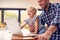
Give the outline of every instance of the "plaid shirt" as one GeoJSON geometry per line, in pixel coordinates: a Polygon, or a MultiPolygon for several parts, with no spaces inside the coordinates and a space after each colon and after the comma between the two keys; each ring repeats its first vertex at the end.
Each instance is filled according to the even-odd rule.
{"type": "Polygon", "coordinates": [[[42,15],[39,15],[39,23],[42,23],[40,24],[45,25],[45,23],[49,25],[47,26],[54,25],[58,28],[57,29],[52,35],[50,39],[51,40],[60,40],[60,4],[59,3],[51,4],[50,2],[50,5],[47,11],[43,10],[44,11],[40,14],[42,15]]]}

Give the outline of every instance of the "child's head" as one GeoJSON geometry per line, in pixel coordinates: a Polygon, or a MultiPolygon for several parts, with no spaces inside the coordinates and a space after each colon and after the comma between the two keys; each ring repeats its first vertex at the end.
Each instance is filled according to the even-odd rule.
{"type": "Polygon", "coordinates": [[[30,7],[27,9],[27,13],[29,17],[34,17],[34,16],[36,13],[36,8],[32,7],[30,7]]]}

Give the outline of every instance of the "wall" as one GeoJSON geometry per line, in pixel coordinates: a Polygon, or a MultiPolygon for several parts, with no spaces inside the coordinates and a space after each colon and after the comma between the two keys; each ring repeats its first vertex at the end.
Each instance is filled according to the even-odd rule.
{"type": "MultiPolygon", "coordinates": [[[[0,8],[26,8],[30,6],[35,6],[36,8],[40,8],[36,1],[37,0],[0,0],[0,8]]],[[[53,3],[58,2],[60,2],[60,0],[49,0],[53,3]]]]}
{"type": "MultiPolygon", "coordinates": [[[[0,0],[0,8],[4,7],[5,8],[26,8],[30,6],[33,6],[37,5],[35,1],[29,0],[31,1],[27,0],[0,0]]],[[[36,6],[36,7],[37,7],[38,6],[36,6]]]]}

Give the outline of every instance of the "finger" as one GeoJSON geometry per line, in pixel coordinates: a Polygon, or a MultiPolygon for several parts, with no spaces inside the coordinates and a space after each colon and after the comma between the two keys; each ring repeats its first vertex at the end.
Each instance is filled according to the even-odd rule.
{"type": "Polygon", "coordinates": [[[34,27],[36,25],[31,25],[34,27]]]}
{"type": "Polygon", "coordinates": [[[40,36],[41,36],[40,39],[41,40],[43,39],[42,33],[40,36]]]}
{"type": "Polygon", "coordinates": [[[44,40],[48,40],[48,39],[44,34],[43,39],[44,40]]]}
{"type": "Polygon", "coordinates": [[[46,38],[46,37],[42,35],[41,38],[41,40],[48,40],[48,38],[46,38]]]}
{"type": "Polygon", "coordinates": [[[40,39],[40,35],[36,36],[38,37],[38,40],[40,39]]]}
{"type": "Polygon", "coordinates": [[[42,40],[43,37],[41,35],[40,40],[42,40]]]}
{"type": "Polygon", "coordinates": [[[48,40],[48,38],[44,37],[44,40],[48,40]]]}
{"type": "Polygon", "coordinates": [[[38,37],[38,40],[40,40],[40,37],[38,37]]]}
{"type": "Polygon", "coordinates": [[[46,37],[45,40],[47,40],[46,37]]]}
{"type": "Polygon", "coordinates": [[[38,36],[34,37],[37,38],[38,38],[38,36]]]}
{"type": "Polygon", "coordinates": [[[38,36],[34,37],[37,38],[38,38],[38,36]]]}
{"type": "Polygon", "coordinates": [[[39,40],[40,40],[40,36],[41,37],[39,34],[38,39],[39,40]]]}
{"type": "Polygon", "coordinates": [[[30,26],[33,28],[34,28],[34,25],[30,26]]]}
{"type": "Polygon", "coordinates": [[[43,37],[42,40],[45,40],[45,37],[43,37]]]}

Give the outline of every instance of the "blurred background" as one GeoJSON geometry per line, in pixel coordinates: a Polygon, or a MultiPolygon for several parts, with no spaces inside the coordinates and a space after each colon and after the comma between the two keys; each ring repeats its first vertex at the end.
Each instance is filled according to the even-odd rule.
{"type": "MultiPolygon", "coordinates": [[[[0,8],[26,8],[30,6],[33,6],[37,8],[40,8],[36,1],[37,0],[0,0],[0,8]]],[[[50,0],[50,2],[55,3],[59,2],[60,4],[60,0],[50,0]]]]}
{"type": "MultiPolygon", "coordinates": [[[[41,8],[38,4],[36,0],[0,0],[0,22],[5,22],[6,17],[7,18],[16,17],[18,22],[21,23],[22,23],[23,20],[27,18],[28,14],[27,16],[26,9],[30,6],[32,6],[36,8],[37,9],[41,9],[41,8]]],[[[50,0],[50,2],[55,3],[60,3],[60,0],[50,0]]],[[[39,14],[43,11],[39,10],[37,11],[37,15],[41,15],[39,14]]]]}
{"type": "MultiPolygon", "coordinates": [[[[37,10],[37,14],[35,15],[40,15],[42,11],[40,6],[38,4],[36,0],[0,0],[0,29],[2,28],[6,28],[6,22],[5,22],[7,17],[8,18],[16,17],[19,24],[20,25],[23,21],[25,19],[28,17],[26,10],[28,7],[32,6],[36,8],[37,10]]],[[[4,30],[2,31],[0,30],[0,40],[10,40],[12,36],[9,30],[4,30]]],[[[50,0],[51,3],[60,3],[60,0],[50,0]]],[[[28,25],[27,25],[23,28],[28,29],[29,29],[28,25]]],[[[26,33],[24,29],[23,33],[24,31],[24,35],[26,33]]],[[[13,27],[12,24],[11,27],[13,27]]],[[[14,21],[13,19],[12,21],[14,21]]],[[[12,22],[11,21],[11,23],[12,23],[12,22]]],[[[15,23],[15,25],[16,25],[16,24],[15,23]]],[[[28,30],[27,29],[27,31],[28,31],[28,30]]]]}

